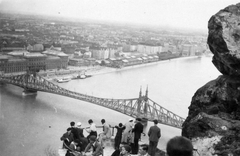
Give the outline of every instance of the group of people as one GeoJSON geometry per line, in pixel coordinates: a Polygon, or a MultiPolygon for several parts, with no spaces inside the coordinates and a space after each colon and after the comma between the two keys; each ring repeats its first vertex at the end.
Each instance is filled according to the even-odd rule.
{"type": "MultiPolygon", "coordinates": [[[[166,147],[166,152],[167,156],[193,156],[193,153],[194,149],[192,144],[190,140],[182,136],[176,136],[169,140],[166,147]]],[[[111,156],[131,156],[131,148],[128,144],[124,143],[121,143],[120,146],[120,150],[116,150],[111,156]]],[[[143,144],[139,146],[138,156],[153,156],[148,154],[148,153],[150,145],[144,144],[143,144]]]]}
{"type": "MultiPolygon", "coordinates": [[[[150,127],[147,134],[149,138],[149,144],[138,145],[141,139],[141,135],[145,133],[143,133],[143,125],[140,118],[136,118],[136,120],[130,118],[129,121],[123,125],[124,124],[120,123],[116,126],[117,132],[115,136],[115,150],[112,154],[112,156],[130,156],[131,154],[135,155],[137,154],[140,156],[155,156],[156,151],[159,140],[161,136],[161,129],[157,125],[159,120],[153,120],[154,125],[150,127]]],[[[105,119],[102,119],[101,122],[103,126],[103,133],[97,134],[97,128],[95,124],[91,118],[88,122],[90,126],[86,128],[81,128],[81,124],[82,123],[78,122],[75,127],[75,122],[71,122],[70,126],[60,139],[63,141],[63,147],[67,149],[66,156],[87,156],[90,150],[93,151],[89,154],[92,156],[96,156],[103,155],[103,151],[104,147],[103,142],[107,139],[111,139],[111,129],[110,125],[106,123],[105,119]],[[90,134],[86,137],[84,136],[83,131],[84,129],[90,134]]],[[[191,143],[187,138],[181,137],[174,137],[168,141],[166,149],[168,156],[192,156],[193,147],[191,143]]]]}
{"type": "Polygon", "coordinates": [[[67,150],[66,156],[73,156],[88,155],[89,150],[92,150],[91,155],[93,156],[97,156],[102,155],[103,151],[103,149],[102,142],[106,139],[110,138],[111,136],[111,130],[108,124],[107,125],[105,119],[102,119],[101,122],[103,126],[103,133],[99,134],[99,138],[98,139],[97,128],[95,124],[91,118],[88,122],[90,126],[86,128],[81,128],[81,122],[78,122],[75,127],[75,122],[70,122],[70,126],[60,139],[61,140],[63,141],[63,148],[66,148],[67,150]],[[86,137],[84,136],[83,131],[84,129],[90,134],[86,137]]]}
{"type": "MultiPolygon", "coordinates": [[[[154,125],[150,127],[150,128],[147,133],[147,134],[149,138],[149,144],[145,144],[139,145],[138,143],[140,139],[141,141],[141,135],[143,132],[143,126],[140,118],[136,118],[135,123],[133,119],[129,119],[129,121],[124,125],[121,124],[123,123],[119,123],[119,126],[115,126],[116,129],[117,127],[117,134],[115,138],[115,149],[116,149],[112,154],[111,156],[131,156],[131,154],[137,155],[140,156],[155,156],[158,143],[161,136],[161,130],[158,126],[158,120],[153,120],[154,125]]],[[[190,140],[184,137],[180,136],[176,136],[168,141],[167,145],[166,150],[168,156],[193,156],[193,146],[190,140]]]]}
{"type": "MultiPolygon", "coordinates": [[[[114,156],[119,156],[119,154],[121,154],[120,150],[124,147],[125,151],[125,155],[129,149],[130,146],[130,149],[129,154],[134,154],[134,155],[138,154],[139,150],[143,146],[139,146],[139,141],[141,140],[141,136],[143,132],[143,125],[140,118],[136,118],[135,123],[133,119],[129,119],[129,120],[123,127],[122,123],[119,123],[119,126],[115,126],[116,129],[117,127],[117,134],[115,138],[115,147],[116,151],[111,155],[114,156]],[[123,146],[123,147],[120,147],[120,145],[123,146]]],[[[152,156],[155,156],[155,154],[158,142],[161,136],[161,129],[157,126],[158,122],[157,120],[154,120],[154,126],[151,126],[148,132],[149,140],[149,144],[147,148],[147,153],[152,156]]]]}

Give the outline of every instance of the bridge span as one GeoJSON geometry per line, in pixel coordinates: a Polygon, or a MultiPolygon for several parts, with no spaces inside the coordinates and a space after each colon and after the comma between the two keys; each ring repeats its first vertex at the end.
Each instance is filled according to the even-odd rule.
{"type": "Polygon", "coordinates": [[[0,83],[5,83],[15,85],[24,88],[24,92],[35,92],[39,91],[51,93],[69,97],[84,101],[102,106],[119,112],[135,118],[138,117],[143,118],[149,121],[156,119],[162,124],[182,129],[182,125],[185,119],[166,109],[155,102],[148,97],[148,90],[146,90],[146,94],[142,95],[141,89],[138,98],[126,99],[115,99],[95,97],[65,89],[51,82],[40,76],[36,73],[31,74],[29,73],[18,75],[0,75],[0,83]]]}

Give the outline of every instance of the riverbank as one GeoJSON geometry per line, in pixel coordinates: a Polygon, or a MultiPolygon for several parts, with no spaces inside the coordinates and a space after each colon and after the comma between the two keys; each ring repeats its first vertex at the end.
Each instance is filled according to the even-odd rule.
{"type": "Polygon", "coordinates": [[[72,78],[82,74],[94,76],[95,75],[105,74],[113,72],[122,71],[136,68],[140,68],[145,66],[149,66],[158,64],[171,61],[172,60],[183,59],[187,59],[196,58],[199,56],[189,56],[187,57],[182,57],[171,59],[148,63],[131,66],[129,66],[121,68],[114,68],[102,66],[94,66],[84,67],[68,66],[68,69],[64,70],[65,69],[55,70],[51,70],[41,71],[39,74],[46,78],[48,80],[52,81],[57,78],[61,78],[65,77],[72,78]]]}

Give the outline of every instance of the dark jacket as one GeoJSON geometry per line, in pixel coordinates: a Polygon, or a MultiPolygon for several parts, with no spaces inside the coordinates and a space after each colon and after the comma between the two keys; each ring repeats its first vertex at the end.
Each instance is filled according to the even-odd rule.
{"type": "Polygon", "coordinates": [[[151,126],[148,132],[149,140],[149,141],[158,142],[158,141],[161,136],[161,130],[158,126],[154,125],[155,126],[151,126]]]}
{"type": "MultiPolygon", "coordinates": [[[[64,141],[64,142],[68,147],[70,144],[73,140],[73,135],[71,132],[69,135],[67,131],[66,133],[64,133],[62,137],[61,136],[60,140],[64,141]]],[[[65,147],[64,144],[63,147],[65,147]]]]}
{"type": "Polygon", "coordinates": [[[76,128],[78,136],[79,136],[79,140],[81,137],[84,137],[83,133],[83,129],[81,128],[76,128]]]}
{"type": "Polygon", "coordinates": [[[141,134],[143,131],[143,125],[139,122],[137,123],[136,123],[132,131],[133,133],[134,131],[134,139],[141,139],[141,134]]]}

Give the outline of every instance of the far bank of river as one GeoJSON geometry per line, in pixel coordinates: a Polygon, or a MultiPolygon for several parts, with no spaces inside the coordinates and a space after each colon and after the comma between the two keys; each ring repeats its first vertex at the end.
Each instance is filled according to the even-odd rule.
{"type": "MultiPolygon", "coordinates": [[[[114,68],[102,66],[86,66],[82,67],[70,66],[69,65],[67,70],[62,69],[58,70],[49,70],[40,72],[40,75],[44,76],[46,79],[51,81],[57,78],[61,78],[66,77],[72,78],[82,74],[94,76],[95,75],[104,74],[112,72],[127,70],[135,68],[140,68],[146,66],[150,66],[152,65],[170,61],[173,59],[167,59],[169,60],[164,60],[155,62],[142,64],[120,68],[114,68]]],[[[173,58],[176,59],[183,59],[196,58],[200,56],[187,56],[189,57],[185,57],[173,58]]]]}

